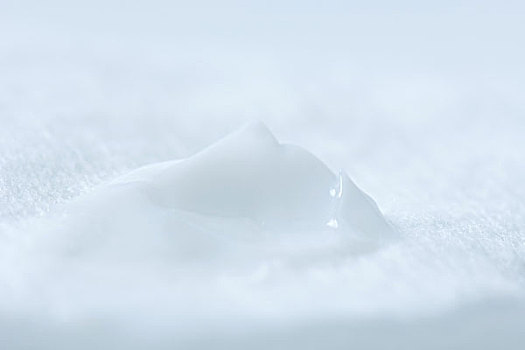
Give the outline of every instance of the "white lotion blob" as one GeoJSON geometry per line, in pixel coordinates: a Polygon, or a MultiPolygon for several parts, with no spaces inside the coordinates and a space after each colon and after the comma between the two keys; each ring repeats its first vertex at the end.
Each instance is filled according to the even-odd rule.
{"type": "Polygon", "coordinates": [[[253,258],[270,255],[312,257],[320,254],[327,257],[338,251],[357,251],[367,250],[394,236],[374,201],[364,193],[343,173],[336,175],[324,164],[309,152],[297,146],[280,144],[262,123],[253,123],[186,159],[158,163],[136,169],[106,185],[71,206],[68,226],[73,225],[75,229],[67,228],[66,249],[74,253],[102,253],[118,258],[144,256],[167,257],[171,259],[207,262],[218,256],[222,262],[240,257],[253,258]]]}

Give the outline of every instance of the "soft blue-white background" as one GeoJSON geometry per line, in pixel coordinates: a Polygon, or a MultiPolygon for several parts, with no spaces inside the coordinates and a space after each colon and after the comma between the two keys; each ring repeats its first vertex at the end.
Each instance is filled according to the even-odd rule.
{"type": "MultiPolygon", "coordinates": [[[[117,175],[144,164],[186,156],[251,120],[263,120],[279,139],[301,145],[320,157],[333,169],[343,168],[376,200],[388,219],[398,228],[410,257],[400,257],[387,272],[384,261],[378,262],[379,272],[398,295],[421,296],[419,302],[437,310],[420,322],[400,307],[399,314],[409,319],[410,326],[375,324],[354,326],[341,330],[341,324],[316,327],[338,334],[342,345],[360,338],[365,346],[382,344],[362,338],[361,328],[410,342],[409,329],[422,329],[420,338],[413,338],[414,344],[436,343],[446,324],[457,331],[455,347],[463,341],[486,347],[507,340],[506,347],[515,346],[518,327],[525,317],[520,310],[525,292],[525,64],[525,8],[519,1],[511,2],[331,1],[192,2],[154,1],[5,1],[0,1],[0,232],[11,232],[36,216],[45,216],[51,210],[117,175]],[[463,308],[472,308],[483,316],[473,316],[463,308]],[[350,331],[354,338],[340,337],[350,331]]],[[[289,340],[300,331],[282,332],[276,338],[289,340]]]]}

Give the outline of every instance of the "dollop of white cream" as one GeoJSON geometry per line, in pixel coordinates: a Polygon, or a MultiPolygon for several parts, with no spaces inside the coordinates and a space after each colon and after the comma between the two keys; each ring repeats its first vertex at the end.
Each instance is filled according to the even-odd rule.
{"type": "Polygon", "coordinates": [[[68,251],[85,254],[103,254],[120,259],[126,257],[164,257],[181,261],[208,262],[217,256],[222,263],[241,257],[251,259],[267,255],[302,257],[333,254],[338,251],[357,252],[371,249],[396,236],[373,200],[356,186],[344,172],[336,174],[312,154],[298,146],[279,143],[263,123],[252,123],[189,158],[148,165],[130,172],[101,187],[92,194],[76,202],[70,209],[68,236],[58,240],[68,251]]]}

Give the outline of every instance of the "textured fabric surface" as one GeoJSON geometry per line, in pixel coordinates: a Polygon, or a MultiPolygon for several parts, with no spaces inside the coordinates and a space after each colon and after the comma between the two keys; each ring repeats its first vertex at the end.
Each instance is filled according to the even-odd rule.
{"type": "MultiPolygon", "coordinates": [[[[8,1],[0,5],[0,267],[0,295],[17,302],[0,302],[0,333],[12,348],[43,347],[95,348],[168,347],[181,341],[189,348],[204,348],[213,343],[226,348],[265,348],[347,348],[349,343],[361,348],[384,348],[385,343],[402,348],[520,348],[525,290],[525,108],[525,51],[521,44],[525,25],[523,8],[446,4],[423,7],[403,2],[397,7],[380,1],[361,6],[332,2],[321,5],[298,2],[249,5],[232,2],[187,5],[164,2],[92,2],[88,3],[8,1]],[[279,322],[295,310],[278,297],[264,321],[229,318],[223,331],[224,310],[210,310],[203,325],[180,335],[169,327],[173,315],[163,315],[153,324],[123,302],[122,312],[93,301],[80,316],[59,318],[56,303],[47,304],[35,296],[13,295],[23,282],[9,257],[15,253],[15,241],[41,225],[72,200],[127,171],[146,164],[188,156],[250,121],[262,120],[280,140],[301,145],[326,162],[332,170],[344,169],[356,183],[375,199],[388,221],[401,233],[398,243],[356,259],[340,269],[325,265],[314,271],[319,287],[303,286],[307,292],[297,295],[297,305],[316,304],[297,320],[279,322]],[[325,323],[323,308],[334,309],[328,301],[340,285],[347,298],[339,314],[332,312],[325,323]]],[[[68,316],[68,301],[62,313],[68,316]]],[[[185,317],[174,317],[176,325],[185,317]]]]}

